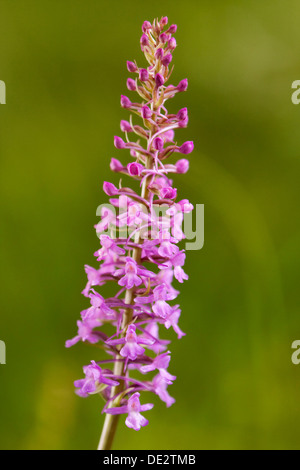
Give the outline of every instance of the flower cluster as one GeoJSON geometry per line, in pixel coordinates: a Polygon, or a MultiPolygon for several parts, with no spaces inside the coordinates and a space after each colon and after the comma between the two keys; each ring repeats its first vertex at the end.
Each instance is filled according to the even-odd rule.
{"type": "Polygon", "coordinates": [[[166,389],[177,378],[168,372],[171,354],[168,348],[169,341],[159,338],[159,329],[172,328],[179,338],[185,335],[178,324],[181,311],[178,304],[173,304],[179,293],[172,285],[174,279],[180,283],[189,278],[183,269],[186,253],[177,245],[184,237],[182,226],[184,214],[192,211],[193,207],[187,199],[178,200],[177,191],[169,175],[173,173],[187,173],[189,166],[188,159],[182,158],[167,164],[167,160],[176,153],[187,155],[193,151],[193,142],[189,141],[176,145],[174,129],[187,127],[188,113],[186,108],[181,109],[175,114],[170,114],[166,107],[166,101],[188,88],[187,78],[175,85],[167,84],[172,71],[171,65],[176,42],[173,36],[177,29],[176,25],[167,26],[167,16],[152,23],[147,21],[143,23],[140,45],[149,66],[140,69],[135,62],[127,61],[127,69],[132,75],[127,81],[128,90],[137,93],[141,102],[132,101],[129,97],[121,95],[121,106],[131,113],[128,121],[122,119],[120,128],[126,137],[115,136],[114,144],[117,149],[129,149],[132,160],[126,166],[114,157],[109,165],[112,171],[132,178],[141,188],[141,192],[122,185],[121,180],[118,187],[111,183],[104,182],[103,189],[110,199],[111,207],[102,209],[100,222],[95,227],[100,240],[100,248],[94,253],[100,265],[97,269],[86,265],[87,283],[83,293],[90,301],[90,307],[81,313],[81,319],[77,322],[78,330],[77,335],[65,344],[69,347],[80,341],[100,345],[108,354],[109,359],[96,361],[83,368],[85,378],[75,381],[76,393],[83,397],[97,393],[101,394],[106,402],[103,410],[107,415],[128,414],[125,422],[128,427],[138,430],[149,423],[140,413],[152,409],[152,404],[140,404],[140,392],[147,391],[155,393],[169,407],[175,402],[166,389]],[[114,297],[105,298],[94,289],[112,281],[116,288],[114,297]],[[104,333],[99,327],[108,323],[113,329],[111,337],[104,333]],[[142,119],[139,124],[133,123],[133,115],[142,119]],[[110,363],[111,369],[103,368],[110,363]]]}

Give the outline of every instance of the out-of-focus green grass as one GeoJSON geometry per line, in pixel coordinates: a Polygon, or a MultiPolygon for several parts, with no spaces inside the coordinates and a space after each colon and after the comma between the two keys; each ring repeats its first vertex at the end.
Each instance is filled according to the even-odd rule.
{"type": "Polygon", "coordinates": [[[299,6],[297,0],[209,1],[174,1],[130,2],[23,0],[15,1],[1,0],[0,79],[7,83],[7,104],[0,108],[1,312],[0,337],[7,344],[7,364],[0,366],[0,448],[5,449],[91,449],[96,447],[103,419],[99,397],[81,399],[74,395],[72,381],[82,376],[82,366],[95,357],[93,348],[82,344],[65,351],[64,340],[75,335],[75,322],[86,303],[80,293],[85,284],[84,263],[94,264],[93,254],[98,245],[94,230],[96,207],[107,200],[101,190],[103,179],[117,180],[108,170],[111,156],[124,159],[113,146],[113,136],[119,133],[119,120],[127,114],[119,107],[119,95],[126,92],[126,60],[135,58],[142,64],[139,40],[141,22],[165,14],[178,26],[173,83],[188,76],[190,89],[170,102],[170,110],[189,107],[190,121],[188,129],[178,132],[178,141],[194,140],[196,149],[191,158],[191,172],[177,179],[180,196],[205,205],[205,246],[201,251],[188,252],[186,269],[191,279],[181,287],[181,327],[188,335],[178,342],[173,335],[171,371],[179,377],[170,391],[178,402],[169,409],[156,399],[154,409],[147,415],[150,425],[136,434],[121,424],[114,446],[119,449],[196,449],[299,448],[299,419],[300,368],[291,363],[291,342],[300,336],[299,313],[299,152],[300,108],[291,103],[291,82],[300,78],[300,58],[299,6]]]}

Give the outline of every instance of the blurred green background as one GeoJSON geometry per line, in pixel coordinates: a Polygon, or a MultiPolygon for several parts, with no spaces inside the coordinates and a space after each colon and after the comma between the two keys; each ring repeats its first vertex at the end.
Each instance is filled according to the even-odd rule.
{"type": "Polygon", "coordinates": [[[107,200],[102,191],[103,179],[118,180],[109,171],[110,157],[125,159],[113,146],[113,136],[119,133],[119,120],[128,116],[119,106],[120,93],[126,93],[126,59],[136,59],[140,65],[144,64],[139,42],[141,22],[165,15],[178,26],[173,83],[188,76],[190,88],[171,102],[171,112],[187,105],[190,116],[189,128],[178,133],[178,141],[194,140],[196,149],[191,156],[190,172],[180,178],[180,196],[205,205],[205,244],[202,250],[188,252],[186,269],[191,279],[182,286],[180,300],[183,311],[180,326],[188,335],[178,342],[173,334],[171,372],[179,377],[170,391],[178,402],[168,410],[158,399],[149,415],[150,425],[137,433],[120,424],[115,443],[115,449],[300,449],[299,431],[300,413],[300,368],[291,363],[291,342],[300,337],[299,308],[299,246],[300,232],[299,209],[299,138],[300,108],[291,103],[291,83],[300,78],[300,13],[298,0],[256,0],[250,1],[216,0],[174,1],[130,2],[27,0],[1,0],[0,37],[0,77],[7,85],[7,105],[0,107],[0,202],[1,304],[0,337],[7,345],[7,364],[0,366],[0,448],[5,449],[94,449],[97,445],[103,419],[99,397],[81,399],[74,394],[72,381],[82,376],[82,366],[95,357],[93,348],[80,344],[69,350],[64,349],[64,341],[75,334],[75,322],[87,302],[80,293],[85,284],[84,263],[93,264],[98,241],[92,226],[97,222],[96,207],[107,200]]]}

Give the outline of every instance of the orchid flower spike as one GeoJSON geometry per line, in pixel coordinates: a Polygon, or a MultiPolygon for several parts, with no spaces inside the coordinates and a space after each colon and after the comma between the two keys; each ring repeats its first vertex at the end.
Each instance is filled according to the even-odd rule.
{"type": "Polygon", "coordinates": [[[147,62],[140,68],[135,61],[127,61],[127,70],[131,75],[126,81],[129,97],[121,95],[120,102],[123,112],[131,113],[121,120],[120,127],[124,137],[114,136],[114,145],[117,150],[128,150],[129,159],[124,162],[112,157],[109,165],[113,173],[122,173],[122,180],[102,183],[104,192],[109,198],[110,206],[102,209],[100,221],[95,225],[100,244],[95,254],[98,265],[94,267],[86,265],[87,283],[82,293],[91,304],[81,312],[76,335],[65,343],[68,348],[81,341],[96,346],[94,360],[83,368],[85,377],[74,382],[77,395],[84,397],[98,393],[105,401],[103,412],[106,416],[98,449],[110,449],[119,414],[128,415],[124,420],[127,427],[137,431],[148,424],[148,420],[141,414],[154,406],[150,403],[144,404],[143,392],[151,392],[165,402],[168,408],[175,402],[166,389],[177,378],[168,371],[171,358],[170,341],[159,338],[164,331],[171,328],[178,339],[186,335],[178,326],[181,310],[175,300],[179,296],[178,286],[189,278],[184,270],[185,252],[178,244],[184,237],[182,227],[183,215],[194,208],[187,199],[176,200],[181,188],[174,187],[169,173],[185,174],[189,169],[189,159],[176,157],[178,153],[187,156],[194,150],[193,141],[175,142],[175,129],[186,127],[188,122],[188,108],[180,108],[175,115],[168,112],[166,102],[177,93],[187,91],[188,79],[183,79],[176,86],[169,83],[174,60],[176,24],[168,26],[168,17],[163,17],[152,22],[143,22],[139,44],[147,62]],[[107,282],[111,284],[110,297],[105,297],[105,292],[101,289],[107,282]],[[141,188],[141,193],[130,187],[132,181],[141,188]],[[156,206],[165,209],[164,215],[155,211],[156,206]],[[100,329],[105,323],[105,333],[100,329]],[[100,356],[107,352],[107,359],[100,356]],[[130,374],[135,371],[134,379],[130,374]]]}

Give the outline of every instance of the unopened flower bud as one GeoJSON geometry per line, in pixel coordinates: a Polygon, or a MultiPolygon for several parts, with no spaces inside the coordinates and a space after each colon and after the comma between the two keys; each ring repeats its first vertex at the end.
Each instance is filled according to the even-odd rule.
{"type": "Polygon", "coordinates": [[[108,182],[104,182],[103,185],[103,190],[108,196],[112,196],[117,195],[119,191],[118,190],[112,183],[108,182]]]}
{"type": "Polygon", "coordinates": [[[182,147],[179,147],[178,151],[183,154],[189,154],[193,151],[194,147],[194,145],[193,141],[187,141],[180,146],[182,147]]]}
{"type": "Polygon", "coordinates": [[[155,58],[159,60],[161,60],[163,58],[164,52],[162,48],[158,48],[155,54],[155,58]]]}
{"type": "Polygon", "coordinates": [[[149,74],[147,70],[148,69],[140,69],[139,72],[139,79],[143,82],[147,81],[149,78],[149,74]]]}
{"type": "Polygon", "coordinates": [[[160,25],[163,27],[167,25],[168,21],[168,17],[166,15],[164,18],[163,16],[160,22],[160,25]]]}
{"type": "Polygon", "coordinates": [[[148,38],[146,34],[143,34],[141,37],[140,42],[141,46],[149,46],[149,42],[148,38]]]}
{"type": "Polygon", "coordinates": [[[130,108],[132,104],[129,98],[123,95],[121,95],[121,100],[120,102],[122,107],[126,109],[126,108],[130,108]]]}
{"type": "Polygon", "coordinates": [[[167,67],[171,62],[172,60],[172,54],[170,53],[168,54],[167,54],[163,57],[162,62],[163,65],[167,67]]]}
{"type": "Polygon", "coordinates": [[[161,74],[157,73],[155,77],[155,81],[157,88],[163,85],[164,83],[164,78],[161,74]]]}
{"type": "Polygon", "coordinates": [[[160,34],[159,38],[160,42],[164,44],[165,43],[166,43],[168,39],[168,35],[165,33],[161,33],[163,34],[160,34]]]}
{"type": "Polygon", "coordinates": [[[133,130],[129,122],[125,120],[121,120],[120,125],[121,130],[124,132],[132,132],[133,130]]]}
{"type": "Polygon", "coordinates": [[[141,110],[141,114],[144,120],[145,119],[150,119],[152,115],[152,112],[148,106],[144,105],[141,110]]]}
{"type": "Polygon", "coordinates": [[[128,71],[133,73],[137,72],[138,69],[135,63],[131,61],[127,61],[127,67],[128,71]]]}
{"type": "Polygon", "coordinates": [[[182,92],[187,90],[188,84],[188,80],[186,79],[184,79],[180,81],[177,87],[176,87],[179,92],[182,92]]]}
{"type": "Polygon", "coordinates": [[[142,24],[142,29],[143,33],[147,33],[145,32],[153,27],[152,26],[150,22],[148,21],[144,21],[143,26],[142,24]]]}
{"type": "Polygon", "coordinates": [[[178,126],[179,128],[183,128],[187,127],[188,123],[188,117],[186,117],[186,118],[178,122],[178,126]]]}
{"type": "Polygon", "coordinates": [[[177,25],[175,24],[171,25],[168,29],[168,33],[172,34],[176,33],[177,29],[177,25]]]}
{"type": "Polygon", "coordinates": [[[186,159],[180,159],[182,160],[178,160],[175,164],[176,169],[177,173],[183,174],[187,172],[189,168],[189,161],[186,159]]]}
{"type": "Polygon", "coordinates": [[[177,116],[178,120],[181,121],[187,118],[188,114],[188,112],[187,108],[183,108],[178,111],[177,116]]]}
{"type": "Polygon", "coordinates": [[[117,136],[115,136],[114,139],[114,144],[117,149],[124,149],[126,145],[122,138],[121,138],[117,136]]]}
{"type": "Polygon", "coordinates": [[[173,36],[168,42],[168,47],[170,50],[174,50],[176,48],[177,44],[176,40],[173,36]]]}
{"type": "Polygon", "coordinates": [[[114,158],[112,158],[110,164],[110,169],[115,172],[118,172],[123,170],[124,168],[121,162],[118,160],[114,158]]]}
{"type": "Polygon", "coordinates": [[[128,78],[126,84],[127,84],[127,88],[131,91],[135,91],[136,89],[136,84],[135,80],[134,80],[130,78],[128,78]]]}

